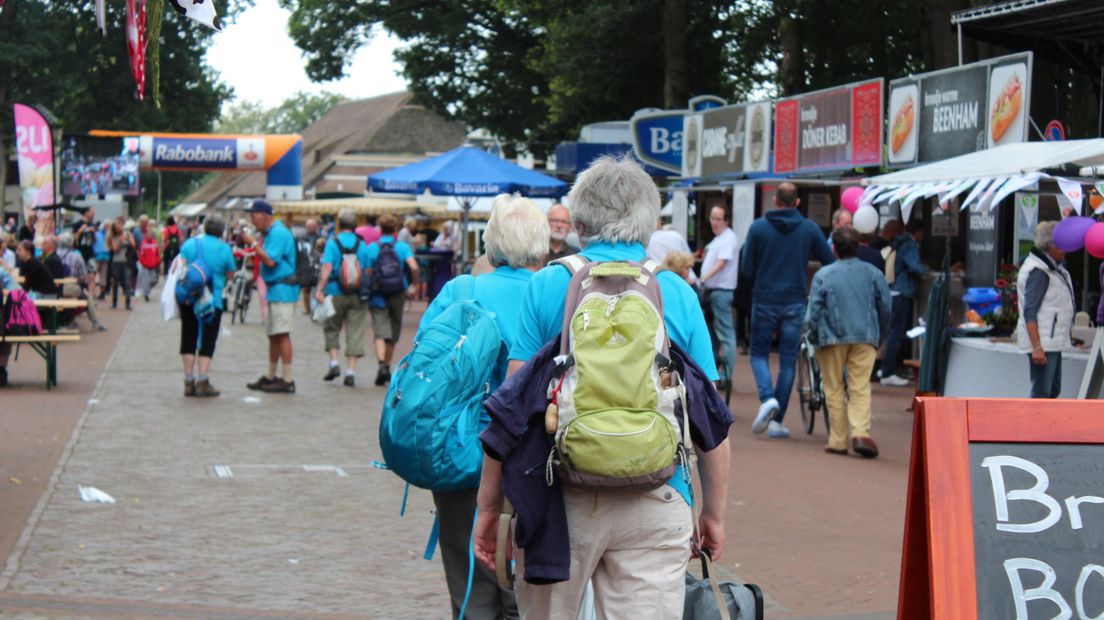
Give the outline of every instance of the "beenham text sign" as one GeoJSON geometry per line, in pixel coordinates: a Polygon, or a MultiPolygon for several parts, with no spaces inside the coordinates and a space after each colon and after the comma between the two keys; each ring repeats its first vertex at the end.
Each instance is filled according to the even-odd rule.
{"type": "Polygon", "coordinates": [[[937,618],[1023,620],[1038,618],[1084,619],[1104,617],[1104,420],[1097,400],[956,399],[932,398],[917,400],[910,464],[898,620],[937,618]]]}
{"type": "Polygon", "coordinates": [[[677,174],[682,172],[683,154],[684,118],[687,114],[687,110],[668,110],[647,109],[636,112],[630,119],[630,130],[632,135],[634,150],[638,159],[657,168],[677,174]]]}
{"type": "Polygon", "coordinates": [[[889,165],[898,166],[940,160],[1005,144],[1027,141],[1030,83],[1033,53],[1026,52],[891,81],[887,122],[887,151],[889,165]]]}
{"type": "Polygon", "coordinates": [[[774,149],[774,172],[782,174],[797,172],[835,170],[881,165],[883,79],[870,80],[813,92],[779,100],[775,103],[774,149]]]}

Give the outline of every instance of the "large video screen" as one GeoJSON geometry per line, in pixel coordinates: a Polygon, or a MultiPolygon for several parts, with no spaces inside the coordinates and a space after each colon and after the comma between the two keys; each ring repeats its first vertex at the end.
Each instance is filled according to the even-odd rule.
{"type": "Polygon", "coordinates": [[[139,149],[138,138],[121,138],[82,136],[68,136],[63,139],[62,158],[62,194],[68,196],[105,196],[109,194],[135,196],[139,195],[139,149]]]}

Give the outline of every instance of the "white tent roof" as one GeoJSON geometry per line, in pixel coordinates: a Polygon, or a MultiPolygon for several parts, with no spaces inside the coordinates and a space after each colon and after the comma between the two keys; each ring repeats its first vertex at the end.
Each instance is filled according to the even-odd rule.
{"type": "Polygon", "coordinates": [[[876,186],[896,186],[957,180],[1020,176],[1027,173],[1056,168],[1069,164],[1087,167],[1104,165],[1104,138],[1053,142],[1029,142],[1004,145],[884,175],[869,178],[869,184],[876,186]]]}

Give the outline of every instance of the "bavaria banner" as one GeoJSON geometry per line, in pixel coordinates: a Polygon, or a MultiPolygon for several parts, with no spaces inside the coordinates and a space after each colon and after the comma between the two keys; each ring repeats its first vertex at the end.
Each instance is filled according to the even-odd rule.
{"type": "Polygon", "coordinates": [[[52,128],[42,113],[27,104],[14,103],[14,116],[16,144],[24,218],[33,213],[38,217],[35,232],[36,236],[50,234],[54,232],[53,211],[49,210],[34,211],[35,207],[53,205],[55,201],[54,154],[52,128]]]}

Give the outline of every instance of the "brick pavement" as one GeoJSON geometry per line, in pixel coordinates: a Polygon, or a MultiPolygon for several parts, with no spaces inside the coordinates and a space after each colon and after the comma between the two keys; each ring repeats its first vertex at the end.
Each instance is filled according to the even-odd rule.
{"type": "MultiPolygon", "coordinates": [[[[429,494],[413,490],[405,519],[398,516],[404,485],[393,475],[370,466],[379,457],[376,433],[383,390],[371,386],[375,362],[364,363],[356,390],[319,380],[325,369],[321,330],[297,316],[294,366],[299,394],[292,396],[251,393],[243,387],[264,369],[266,344],[255,309],[246,326],[226,325],[215,358],[211,379],[223,397],[209,400],[182,399],[176,324],[162,323],[156,306],[140,304],[85,414],[0,577],[0,616],[16,618],[445,618],[448,614],[441,564],[420,559],[432,520],[429,494]],[[77,495],[77,484],[92,485],[116,497],[115,505],[83,503],[77,495]]],[[[784,442],[753,437],[748,429],[756,404],[746,357],[737,362],[727,554],[721,564],[728,575],[759,583],[768,594],[768,618],[880,620],[893,617],[896,602],[911,414],[904,411],[911,390],[875,388],[874,433],[884,457],[872,462],[822,454],[823,428],[809,438],[797,430],[796,400],[788,419],[795,438],[784,442]]],[[[408,338],[419,312],[408,312],[408,338]]]]}

